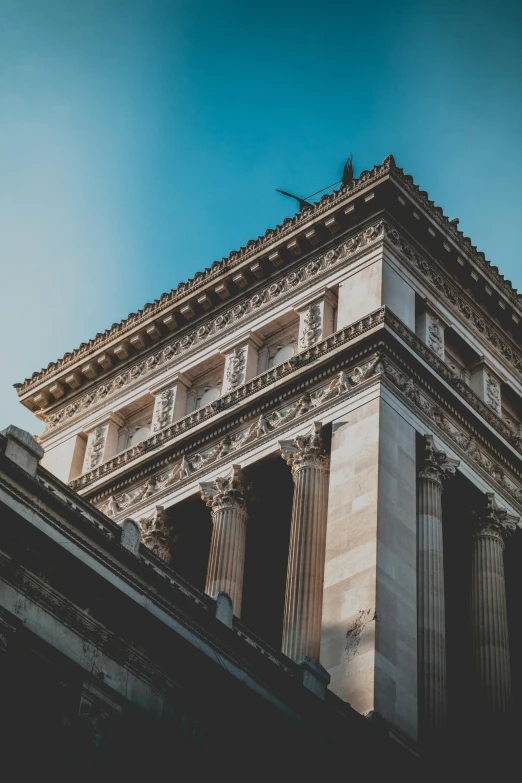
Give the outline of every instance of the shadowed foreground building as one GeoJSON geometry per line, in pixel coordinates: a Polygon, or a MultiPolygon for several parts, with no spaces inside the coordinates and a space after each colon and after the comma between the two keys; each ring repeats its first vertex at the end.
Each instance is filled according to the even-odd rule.
{"type": "Polygon", "coordinates": [[[148,772],[166,763],[179,772],[316,776],[336,773],[378,780],[391,773],[413,780],[442,763],[446,779],[465,771],[520,781],[515,739],[521,728],[520,638],[522,470],[522,303],[511,285],[388,157],[385,162],[208,269],[17,386],[21,401],[47,423],[39,444],[14,427],[1,437],[0,628],[3,649],[4,713],[10,717],[8,752],[14,759],[30,733],[43,765],[56,763],[57,747],[64,770],[148,772]]]}

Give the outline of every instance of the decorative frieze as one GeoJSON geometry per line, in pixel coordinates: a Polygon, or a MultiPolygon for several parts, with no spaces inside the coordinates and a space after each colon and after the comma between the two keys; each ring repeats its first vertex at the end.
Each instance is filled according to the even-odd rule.
{"type": "Polygon", "coordinates": [[[439,296],[445,300],[449,307],[456,310],[476,332],[479,342],[487,343],[488,347],[493,349],[498,353],[499,357],[511,371],[515,369],[522,373],[522,352],[511,342],[506,338],[505,334],[496,328],[479,309],[473,306],[470,299],[444,275],[438,265],[429,261],[418,253],[401,235],[398,231],[386,222],[384,230],[386,237],[401,253],[405,259],[413,264],[415,270],[427,279],[439,296]]]}
{"type": "MultiPolygon", "coordinates": [[[[494,428],[520,452],[521,442],[517,434],[498,416],[461,380],[455,377],[450,369],[432,353],[422,341],[386,308],[381,308],[365,318],[339,331],[327,339],[267,372],[204,408],[198,410],[145,441],[136,445],[70,483],[73,488],[80,489],[151,450],[156,448],[213,416],[218,412],[238,403],[300,367],[304,367],[369,330],[384,323],[391,328],[434,370],[449,384],[494,428]]],[[[518,501],[518,485],[513,484],[500,464],[486,456],[490,452],[480,449],[472,436],[464,429],[455,431],[453,439],[462,447],[469,443],[469,451],[474,453],[476,461],[488,466],[491,473],[498,477],[502,487],[518,501]]],[[[423,400],[412,380],[390,367],[390,376],[395,375],[400,389],[406,385],[412,396],[423,400]]],[[[440,406],[425,401],[426,412],[435,423],[441,423],[442,428],[451,426],[445,422],[440,406]]],[[[337,387],[347,390],[347,380],[336,376],[330,382],[331,394],[335,395],[337,387]]],[[[356,374],[363,373],[357,369],[356,374]]]]}
{"type": "Polygon", "coordinates": [[[449,414],[440,403],[434,402],[422,388],[420,384],[416,384],[411,376],[407,375],[392,364],[384,357],[379,363],[379,368],[383,375],[395,385],[427,418],[438,429],[461,450],[469,463],[478,468],[487,475],[488,481],[494,481],[509,498],[517,504],[522,505],[522,486],[520,478],[512,479],[505,468],[492,456],[493,452],[487,449],[486,444],[482,445],[468,428],[449,414]]]}
{"type": "Polygon", "coordinates": [[[347,393],[351,393],[379,369],[379,361],[376,355],[369,360],[349,370],[342,370],[328,383],[324,383],[312,392],[303,394],[291,403],[276,409],[267,414],[260,414],[254,422],[241,427],[231,436],[227,436],[214,445],[204,450],[184,456],[167,469],[159,472],[151,478],[127,491],[111,497],[101,506],[101,510],[110,517],[116,517],[155,496],[159,496],[187,479],[193,479],[195,474],[225,459],[231,459],[241,449],[265,437],[272,437],[279,430],[315,410],[319,409],[321,405],[347,393]]]}
{"type": "MultiPolygon", "coordinates": [[[[385,221],[380,222],[359,233],[324,254],[314,261],[305,263],[288,274],[281,280],[268,286],[249,299],[232,307],[213,320],[207,322],[121,373],[111,378],[75,401],[66,405],[48,416],[46,432],[68,423],[91,409],[104,405],[107,398],[115,396],[128,386],[140,382],[142,378],[164,368],[173,361],[179,361],[180,356],[193,353],[205,342],[234,327],[241,320],[248,318],[257,310],[270,306],[274,299],[287,296],[299,287],[308,285],[310,280],[325,273],[338,264],[346,263],[346,259],[385,236],[414,266],[417,271],[427,278],[441,296],[465,318],[477,331],[478,339],[486,341],[510,367],[522,372],[522,354],[491,325],[478,309],[473,308],[468,299],[440,273],[438,266],[421,257],[391,225],[385,221]]],[[[434,331],[431,336],[432,346],[438,347],[434,331]]]]}
{"type": "MultiPolygon", "coordinates": [[[[106,400],[121,393],[125,389],[142,381],[143,377],[162,371],[171,364],[178,363],[181,357],[192,354],[205,343],[237,327],[239,322],[247,320],[259,311],[271,307],[275,300],[293,295],[295,291],[310,284],[311,281],[325,273],[337,265],[345,262],[351,256],[382,238],[385,224],[380,221],[327,252],[315,260],[298,267],[278,281],[260,290],[253,296],[231,307],[212,320],[206,322],[127,369],[107,380],[94,389],[48,416],[46,432],[86,414],[91,409],[106,404],[106,400]]],[[[327,335],[324,330],[319,337],[327,335]]]]}

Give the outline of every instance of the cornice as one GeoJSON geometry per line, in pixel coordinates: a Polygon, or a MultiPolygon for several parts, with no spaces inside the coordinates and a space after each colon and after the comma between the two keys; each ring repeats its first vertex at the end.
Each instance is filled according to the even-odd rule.
{"type": "Polygon", "coordinates": [[[255,240],[251,240],[238,250],[234,251],[220,261],[214,261],[212,265],[171,291],[162,295],[152,303],[148,303],[136,313],[132,313],[125,319],[75,349],[23,381],[14,385],[20,397],[79,361],[85,359],[114,339],[123,335],[152,318],[156,317],[181,302],[189,295],[196,293],[210,282],[214,283],[223,273],[231,271],[256,255],[263,253],[273,248],[277,241],[286,237],[302,225],[309,223],[348,197],[366,188],[376,182],[390,171],[394,164],[393,156],[388,155],[381,165],[377,165],[370,171],[363,171],[358,178],[340,189],[324,196],[308,209],[287,218],[273,229],[269,229],[255,240]]]}
{"type": "Polygon", "coordinates": [[[15,384],[19,396],[23,396],[94,354],[116,340],[172,309],[229,273],[272,249],[291,234],[317,222],[319,218],[327,212],[335,209],[352,196],[389,178],[396,182],[414,203],[426,211],[437,226],[461,251],[468,259],[472,260],[486,277],[495,284],[521,314],[520,297],[513,287],[471,242],[429,197],[414,182],[413,178],[396,165],[391,155],[370,171],[364,171],[348,185],[325,195],[308,209],[285,220],[273,229],[269,229],[256,240],[251,240],[237,251],[232,251],[227,258],[215,262],[203,272],[199,272],[192,278],[135,313],[131,313],[127,318],[94,338],[31,376],[22,383],[15,384]]]}
{"type": "Polygon", "coordinates": [[[403,169],[393,164],[391,170],[393,178],[397,180],[413,201],[426,210],[442,231],[450,237],[465,255],[472,259],[486,276],[496,285],[500,287],[503,292],[519,310],[521,296],[513,286],[511,281],[506,279],[490,261],[486,259],[485,254],[478,250],[469,237],[465,236],[463,232],[458,229],[456,224],[445,215],[441,207],[437,206],[429,197],[427,192],[420,189],[411,175],[405,174],[403,169]]]}
{"type": "Polygon", "coordinates": [[[45,434],[56,431],[90,412],[106,405],[107,400],[115,397],[141,383],[146,376],[152,379],[167,368],[170,363],[176,363],[194,354],[202,348],[211,345],[236,328],[239,324],[277,304],[289,300],[297,291],[308,288],[343,263],[355,261],[360,253],[382,240],[387,224],[381,220],[359,231],[315,258],[305,260],[291,271],[268,283],[251,296],[233,304],[215,317],[207,319],[154,352],[120,372],[115,372],[95,388],[63,406],[48,416],[45,434]]]}

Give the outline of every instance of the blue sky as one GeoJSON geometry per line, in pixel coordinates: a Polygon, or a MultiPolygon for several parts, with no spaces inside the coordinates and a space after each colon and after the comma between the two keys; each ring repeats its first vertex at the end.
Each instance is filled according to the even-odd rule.
{"type": "Polygon", "coordinates": [[[511,2],[334,2],[282,0],[256,3],[195,0],[0,0],[0,245],[2,304],[0,427],[13,423],[37,434],[43,425],[18,404],[13,385],[188,277],[293,213],[293,203],[276,193],[275,188],[289,189],[305,196],[338,179],[346,156],[353,151],[356,173],[381,161],[389,153],[434,198],[493,263],[522,291],[519,216],[522,201],[522,4],[511,2]]]}

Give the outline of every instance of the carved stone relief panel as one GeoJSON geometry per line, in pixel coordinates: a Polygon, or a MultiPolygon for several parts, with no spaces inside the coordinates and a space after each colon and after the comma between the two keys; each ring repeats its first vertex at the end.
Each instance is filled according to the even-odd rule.
{"type": "Polygon", "coordinates": [[[379,357],[375,355],[362,364],[335,374],[329,382],[323,384],[310,393],[305,393],[290,403],[275,409],[269,413],[260,415],[252,422],[238,429],[233,435],[227,436],[217,443],[199,452],[184,456],[167,469],[162,471],[140,484],[126,491],[111,497],[98,507],[110,517],[116,517],[125,511],[127,515],[132,508],[154,496],[159,495],[169,488],[223,459],[229,459],[238,450],[274,433],[319,407],[323,404],[352,391],[363,382],[371,378],[379,369],[379,357]]]}
{"type": "Polygon", "coordinates": [[[88,392],[49,415],[46,427],[46,432],[84,415],[93,408],[100,407],[111,397],[118,395],[126,388],[139,383],[146,377],[170,365],[174,367],[181,359],[197,350],[210,340],[237,328],[238,324],[273,306],[274,302],[282,298],[287,298],[297,291],[305,289],[318,278],[327,274],[338,265],[345,264],[357,253],[382,240],[385,232],[385,221],[380,221],[341,243],[315,259],[304,262],[279,280],[268,285],[249,298],[232,306],[217,317],[201,324],[144,359],[115,375],[88,392]]]}

